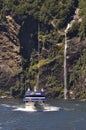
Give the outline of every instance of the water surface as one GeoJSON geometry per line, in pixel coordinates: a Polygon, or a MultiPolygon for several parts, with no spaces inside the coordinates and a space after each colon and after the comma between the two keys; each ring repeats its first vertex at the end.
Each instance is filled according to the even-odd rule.
{"type": "Polygon", "coordinates": [[[50,110],[46,111],[39,111],[35,112],[25,111],[24,108],[24,103],[20,100],[5,100],[0,99],[0,130],[86,130],[86,102],[76,101],[62,101],[58,100],[48,101],[47,104],[49,106],[48,109],[50,110]],[[55,107],[56,108],[60,107],[60,110],[56,109],[52,109],[55,107]],[[24,109],[21,109],[22,107],[24,109]],[[20,109],[18,109],[19,107],[20,109]]]}

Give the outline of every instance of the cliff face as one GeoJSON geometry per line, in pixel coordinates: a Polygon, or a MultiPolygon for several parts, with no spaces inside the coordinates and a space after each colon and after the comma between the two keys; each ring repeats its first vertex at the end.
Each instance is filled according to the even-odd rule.
{"type": "MultiPolygon", "coordinates": [[[[6,17],[7,21],[6,23],[2,22],[0,24],[0,89],[8,90],[12,85],[15,92],[14,91],[14,96],[17,95],[15,96],[23,94],[22,89],[24,90],[24,86],[26,83],[27,87],[32,87],[36,84],[38,71],[39,71],[39,83],[39,88],[43,87],[45,90],[47,96],[52,97],[62,97],[63,99],[64,89],[64,70],[63,66],[64,62],[64,33],[63,33],[59,43],[58,40],[53,40],[54,38],[55,29],[52,35],[48,34],[42,34],[40,33],[38,38],[38,24],[36,20],[32,17],[27,17],[20,26],[12,17],[8,16],[6,17]],[[39,62],[38,59],[38,39],[39,41],[39,62]],[[38,69],[38,61],[39,63],[39,70],[38,69]],[[20,75],[23,74],[23,76],[20,75]]],[[[79,98],[81,95],[81,98],[85,97],[86,89],[86,56],[85,58],[86,52],[86,39],[80,41],[79,37],[75,36],[72,37],[67,40],[68,44],[67,53],[67,87],[69,95],[69,97],[74,98],[79,98]]],[[[43,23],[41,23],[42,29],[48,30],[48,26],[43,25],[43,23]]]]}
{"type": "Polygon", "coordinates": [[[20,44],[18,36],[19,31],[20,27],[12,18],[13,17],[7,16],[6,19],[7,19],[7,23],[4,22],[0,22],[0,88],[2,89],[6,89],[10,86],[14,85],[16,81],[16,79],[14,77],[19,74],[22,70],[22,58],[20,54],[20,44]]]}
{"type": "Polygon", "coordinates": [[[84,97],[86,93],[86,39],[85,39],[81,41],[80,40],[79,38],[75,37],[68,41],[67,61],[68,78],[68,89],[70,90],[70,94],[72,90],[73,93],[71,94],[74,94],[75,98],[82,97],[80,98],[84,98],[84,97]]]}

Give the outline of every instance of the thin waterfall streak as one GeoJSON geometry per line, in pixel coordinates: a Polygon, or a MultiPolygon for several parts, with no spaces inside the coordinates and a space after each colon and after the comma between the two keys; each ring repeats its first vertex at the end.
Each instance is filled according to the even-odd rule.
{"type": "Polygon", "coordinates": [[[67,63],[66,58],[67,53],[66,55],[67,51],[67,39],[66,30],[65,33],[65,41],[64,54],[64,99],[67,99],[67,64],[66,61],[67,63]]]}
{"type": "Polygon", "coordinates": [[[77,8],[76,8],[74,16],[73,15],[73,20],[70,21],[70,23],[68,23],[66,28],[65,31],[65,40],[64,53],[64,99],[67,99],[67,93],[68,89],[67,84],[67,33],[69,29],[69,27],[70,29],[75,21],[75,17],[77,21],[78,13],[79,9],[77,8]]]}
{"type": "MultiPolygon", "coordinates": [[[[36,91],[39,83],[39,38],[38,41],[38,45],[37,50],[38,62],[37,69],[38,67],[38,73],[36,77],[37,79],[36,83],[34,87],[34,91],[36,91]]],[[[39,31],[39,24],[38,26],[38,33],[39,31]]]]}
{"type": "Polygon", "coordinates": [[[39,73],[37,76],[37,80],[35,88],[36,91],[39,84],[39,73]]]}
{"type": "MultiPolygon", "coordinates": [[[[40,67],[39,62],[40,50],[39,41],[39,37],[38,39],[38,67],[37,65],[38,69],[37,80],[34,90],[35,88],[35,92],[37,90],[39,83],[39,69],[40,67]]],[[[40,27],[38,23],[38,33],[40,32],[40,27]]],[[[38,34],[38,35],[39,35],[40,34],[38,34]]]]}

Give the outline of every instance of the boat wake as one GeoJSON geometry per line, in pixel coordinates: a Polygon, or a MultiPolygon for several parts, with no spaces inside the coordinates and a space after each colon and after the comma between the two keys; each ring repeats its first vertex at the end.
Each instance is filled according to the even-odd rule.
{"type": "Polygon", "coordinates": [[[15,107],[17,108],[13,109],[13,111],[18,111],[31,112],[36,112],[37,110],[32,107],[27,108],[29,107],[15,107]]]}
{"type": "Polygon", "coordinates": [[[44,111],[59,111],[60,109],[60,107],[51,106],[47,104],[45,104],[44,109],[44,111]]]}
{"type": "Polygon", "coordinates": [[[25,104],[23,105],[11,105],[5,104],[1,104],[2,107],[11,108],[12,108],[12,111],[18,111],[31,112],[35,112],[39,111],[43,112],[50,111],[59,111],[60,109],[60,107],[53,106],[46,104],[44,104],[42,109],[38,109],[34,106],[32,105],[34,104],[30,105],[32,104],[25,106],[25,104]]]}
{"type": "Polygon", "coordinates": [[[45,104],[44,106],[43,104],[43,109],[38,109],[35,107],[31,106],[27,106],[23,107],[23,106],[15,108],[15,109],[12,110],[14,111],[21,111],[32,112],[43,111],[41,112],[52,111],[59,111],[60,109],[60,107],[51,106],[47,104],[45,104]]]}

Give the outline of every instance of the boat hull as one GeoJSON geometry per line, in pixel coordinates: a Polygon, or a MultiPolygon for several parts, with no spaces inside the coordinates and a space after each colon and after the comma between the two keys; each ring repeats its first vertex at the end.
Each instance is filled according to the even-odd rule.
{"type": "Polygon", "coordinates": [[[28,108],[28,110],[35,111],[43,111],[44,109],[44,105],[43,101],[38,101],[32,102],[34,101],[27,101],[29,102],[25,102],[25,108],[28,108]]]}

